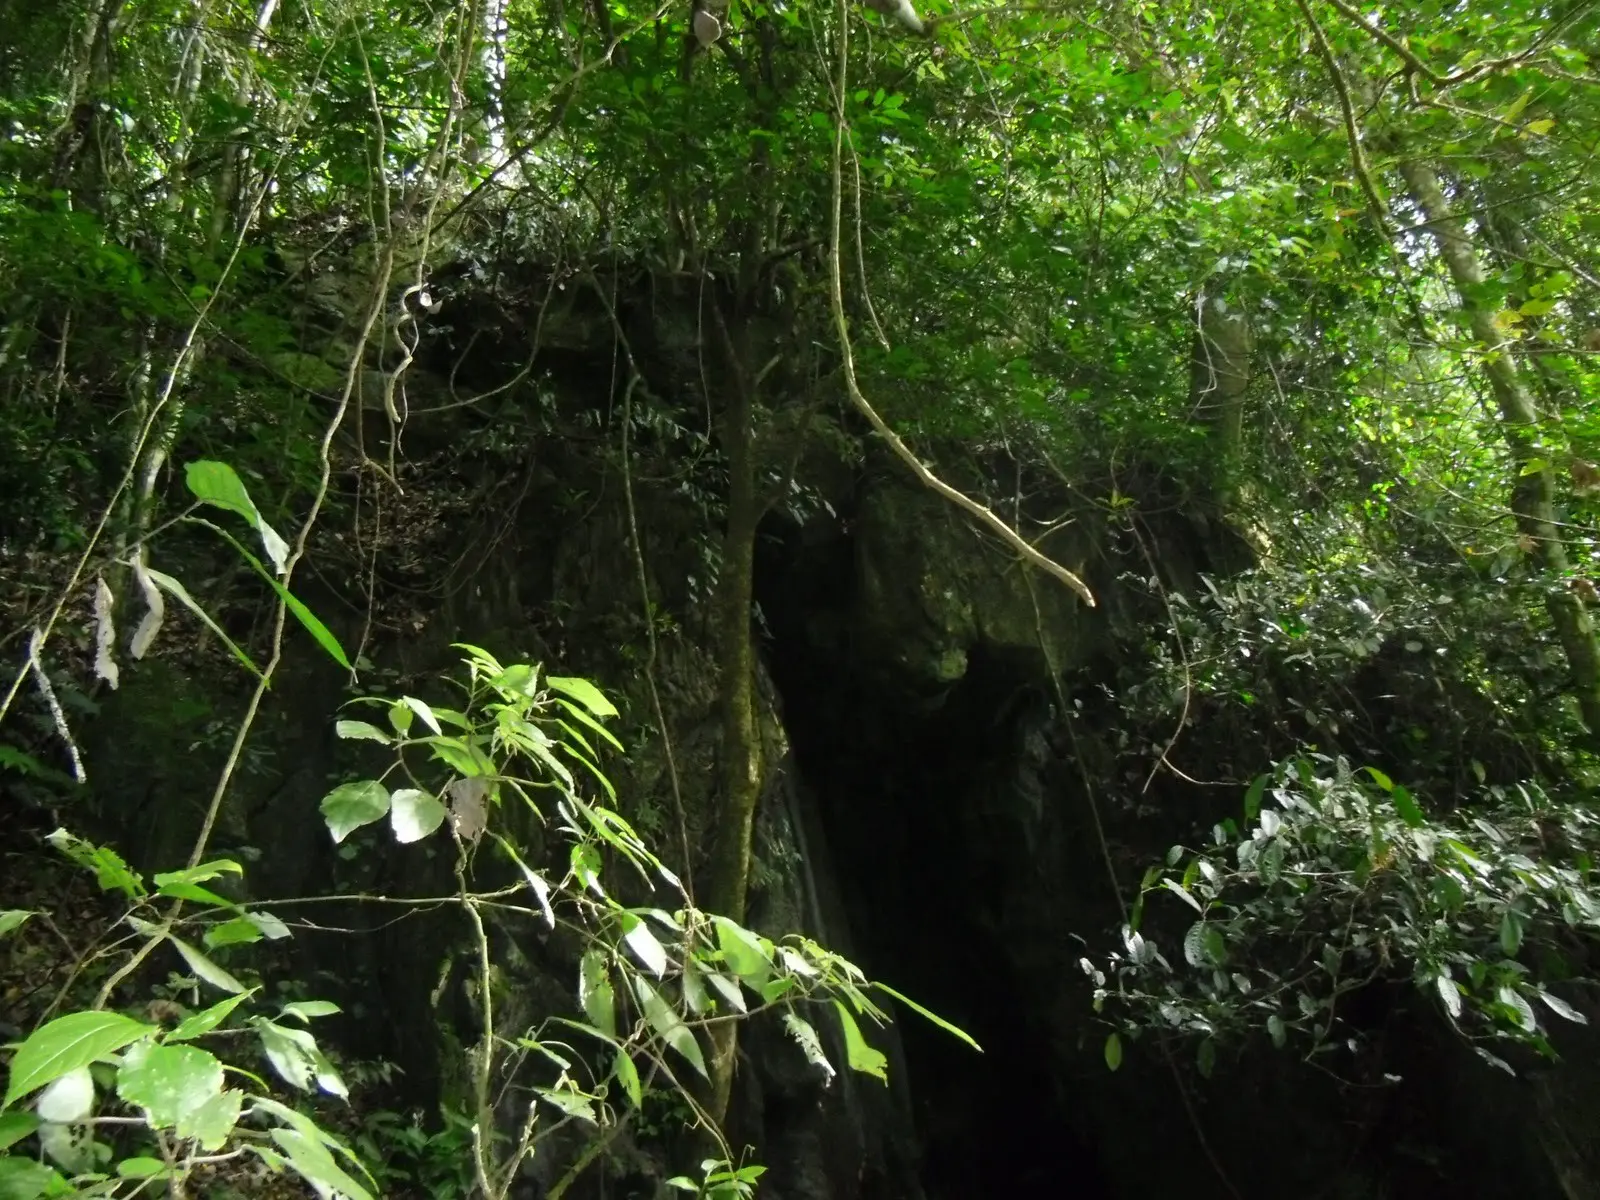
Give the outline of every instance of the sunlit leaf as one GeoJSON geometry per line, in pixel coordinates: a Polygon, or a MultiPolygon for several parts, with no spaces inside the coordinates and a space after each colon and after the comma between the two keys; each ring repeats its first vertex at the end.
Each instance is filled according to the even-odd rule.
{"type": "Polygon", "coordinates": [[[391,800],[388,790],[374,779],[342,784],[326,795],[321,802],[319,808],[335,843],[341,843],[354,830],[383,819],[389,812],[391,800]]]}
{"type": "Polygon", "coordinates": [[[159,1032],[155,1027],[115,1013],[96,1011],[69,1013],[39,1027],[22,1042],[11,1059],[4,1107],[71,1072],[101,1060],[141,1038],[159,1032]]]}

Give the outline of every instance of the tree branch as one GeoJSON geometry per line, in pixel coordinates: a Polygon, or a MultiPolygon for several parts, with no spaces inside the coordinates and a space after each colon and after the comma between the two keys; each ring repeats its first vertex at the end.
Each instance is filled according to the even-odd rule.
{"type": "Polygon", "coordinates": [[[1096,606],[1093,594],[1080,577],[1033,547],[1030,543],[990,509],[942,481],[911,450],[876,411],[861,390],[857,379],[843,297],[841,268],[844,140],[848,125],[844,107],[847,99],[848,17],[844,0],[840,0],[838,69],[834,80],[835,132],[832,161],[832,190],[829,256],[830,305],[839,340],[845,387],[851,402],[896,455],[923,484],[985,525],[1024,559],[1067,585],[1090,607],[1096,606]]]}

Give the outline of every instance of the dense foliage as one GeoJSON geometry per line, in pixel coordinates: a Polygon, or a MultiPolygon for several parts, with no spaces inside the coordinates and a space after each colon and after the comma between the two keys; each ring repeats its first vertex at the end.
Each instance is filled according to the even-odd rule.
{"type": "MultiPolygon", "coordinates": [[[[360,681],[431,605],[466,593],[473,562],[513,524],[540,446],[584,446],[622,478],[643,611],[620,636],[654,695],[659,636],[692,625],[717,663],[722,744],[701,887],[668,910],[612,903],[583,847],[663,871],[620,815],[582,800],[574,760],[603,780],[595,702],[471,651],[472,702],[488,705],[448,735],[421,700],[340,732],[404,749],[429,740],[450,778],[349,782],[324,805],[335,838],[382,817],[419,836],[444,823],[441,795],[524,756],[569,806],[565,895],[610,958],[583,976],[590,1001],[615,968],[644,1019],[631,1035],[589,1013],[623,1091],[640,1092],[635,1058],[670,1076],[668,1045],[709,1079],[692,1097],[713,1126],[729,1100],[736,1022],[705,1018],[706,1060],[684,1021],[715,1011],[695,978],[707,953],[774,1005],[778,983],[837,994],[854,1066],[875,1064],[849,1013],[875,1013],[854,970],[814,945],[744,940],[762,760],[751,583],[760,522],[826,506],[806,465],[892,454],[1020,554],[1083,593],[1120,590],[1123,643],[1102,719],[1118,767],[1095,787],[1120,812],[1150,813],[1151,784],[1222,783],[1228,806],[1198,814],[1165,865],[1106,863],[1128,906],[1120,939],[1090,928],[1084,968],[1115,1069],[1131,1036],[1191,1037],[1208,1072],[1221,1046],[1349,1055],[1364,1033],[1346,998],[1397,984],[1501,1066],[1489,1040],[1555,1055],[1548,1017],[1585,1020],[1596,915],[1592,808],[1600,716],[1596,519],[1600,496],[1600,13],[1589,3],[1138,0],[926,5],[924,33],[854,4],[350,0],[0,0],[0,722],[14,796],[55,804],[82,771],[72,729],[124,670],[161,653],[237,668],[249,692],[191,862],[166,876],[119,867],[91,842],[64,841],[138,908],[154,898],[215,904],[225,939],[268,925],[205,888],[239,866],[203,853],[292,639],[308,639],[360,681]],[[638,529],[636,478],[688,507],[694,574],[661,583],[638,529]],[[1047,559],[1067,505],[1125,577],[1047,559]],[[1154,530],[1173,511],[1194,522],[1203,567],[1165,551],[1154,530]],[[308,595],[308,581],[351,618],[348,636],[308,595]],[[178,646],[170,602],[203,637],[178,646]],[[670,958],[676,1008],[654,991],[670,958]]],[[[46,1023],[12,1057],[7,1105],[48,1084],[46,1124],[71,1126],[106,1089],[145,1112],[160,1155],[124,1159],[124,1179],[167,1178],[226,1139],[194,1113],[245,1104],[187,1022],[222,1022],[226,1000],[160,1036],[106,1009],[135,957],[77,1017],[94,1033],[63,1058],[46,1023]],[[184,1084],[178,1109],[141,1101],[167,1075],[184,1084]]],[[[262,1092],[277,1154],[325,1189],[362,1195],[323,1133],[262,1092]]],[[[336,1077],[303,1027],[248,1017],[291,1084],[336,1077]]],[[[471,1140],[480,1194],[504,1194],[532,1135],[506,1149],[471,1140]]],[[[540,1095],[574,1120],[593,1118],[597,1080],[561,1071],[540,1095]]],[[[687,1187],[742,1195],[757,1178],[723,1145],[687,1187]]],[[[172,908],[138,917],[203,979],[238,981],[174,935],[172,908]]],[[[67,1173],[105,1174],[91,1146],[35,1142],[67,1173]]],[[[741,988],[713,961],[706,977],[742,1013],[741,988]]],[[[36,1133],[32,1117],[1,1126],[11,1146],[36,1133]]],[[[639,731],[667,736],[658,694],[639,731]]],[[[588,510],[580,480],[553,519],[588,510]]]]}

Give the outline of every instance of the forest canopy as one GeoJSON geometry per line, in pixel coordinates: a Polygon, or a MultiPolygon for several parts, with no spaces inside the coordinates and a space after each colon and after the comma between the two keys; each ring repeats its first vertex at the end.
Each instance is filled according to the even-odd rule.
{"type": "MultiPolygon", "coordinates": [[[[758,872],[757,815],[768,784],[758,560],[764,540],[833,510],[828,472],[894,471],[935,495],[1017,565],[1017,584],[1107,612],[1117,645],[1104,678],[1107,801],[1125,816],[1148,804],[1152,781],[1200,788],[1184,844],[1125,863],[1099,831],[1117,911],[1081,962],[1106,1066],[1147,1030],[1205,1076],[1229,1045],[1343,1045],[1347,995],[1395,978],[1499,1067],[1555,1053],[1550,1019],[1584,1021],[1568,983],[1588,980],[1600,700],[1596,526],[1600,502],[1600,8],[1595,3],[1134,0],[906,4],[811,0],[0,0],[0,764],[50,795],[84,770],[71,728],[150,651],[169,607],[255,691],[188,866],[196,868],[287,641],[321,647],[356,687],[499,542],[473,520],[520,506],[539,468],[562,499],[538,521],[575,524],[616,494],[626,501],[610,539],[639,620],[596,640],[630,650],[608,666],[648,683],[636,733],[671,744],[655,671],[683,631],[712,661],[718,744],[703,811],[660,818],[661,852],[706,908],[742,931],[758,872]],[[1180,925],[1142,931],[1146,895],[1179,905],[1180,925]],[[681,528],[641,535],[649,504],[690,514],[681,528]],[[539,457],[550,444],[586,464],[566,477],[539,457]]],[[[707,1114],[726,1110],[737,1051],[733,1023],[706,1029],[707,1114]]],[[[601,701],[565,717],[599,780],[601,701]]],[[[573,707],[582,689],[530,700],[476,659],[502,705],[573,707]]],[[[1046,647],[1054,712],[1083,714],[1046,647]]]]}

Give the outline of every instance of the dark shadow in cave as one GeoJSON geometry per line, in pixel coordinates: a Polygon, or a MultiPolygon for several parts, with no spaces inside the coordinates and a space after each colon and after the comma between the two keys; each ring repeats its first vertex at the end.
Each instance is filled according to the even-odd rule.
{"type": "Polygon", "coordinates": [[[1046,995],[1018,976],[1003,942],[1002,884],[1020,842],[1008,829],[986,825],[980,798],[1015,758],[1015,724],[1005,716],[1023,694],[1038,692],[1038,665],[974,650],[964,677],[937,695],[914,694],[867,648],[853,644],[849,618],[855,579],[853,546],[842,534],[819,540],[768,524],[758,557],[756,592],[766,626],[766,660],[780,693],[796,765],[827,842],[858,960],[864,969],[966,1029],[984,1048],[982,1055],[903,1008],[897,1015],[921,1158],[920,1180],[929,1200],[962,1200],[985,1195],[1043,1195],[1093,1198],[1111,1195],[1069,1089],[1051,1075],[1046,995]]]}

